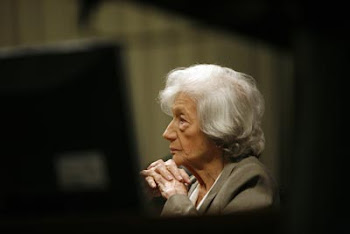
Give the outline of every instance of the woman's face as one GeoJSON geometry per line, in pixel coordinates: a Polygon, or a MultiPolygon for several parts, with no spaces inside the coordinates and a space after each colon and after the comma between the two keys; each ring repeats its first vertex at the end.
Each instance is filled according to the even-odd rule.
{"type": "Polygon", "coordinates": [[[197,115],[196,103],[187,94],[181,93],[175,99],[172,109],[173,118],[163,134],[164,138],[170,141],[170,151],[173,156],[173,159],[178,166],[180,165],[200,168],[203,163],[209,162],[213,157],[213,155],[218,153],[218,149],[214,143],[200,130],[200,122],[197,115]]]}

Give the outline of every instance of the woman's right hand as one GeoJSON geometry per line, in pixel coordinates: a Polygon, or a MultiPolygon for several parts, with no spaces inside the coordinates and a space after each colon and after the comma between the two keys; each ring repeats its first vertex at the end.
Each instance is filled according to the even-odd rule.
{"type": "Polygon", "coordinates": [[[165,162],[160,159],[150,164],[146,169],[141,171],[140,174],[144,177],[148,190],[152,196],[156,197],[161,195],[165,198],[168,199],[171,195],[176,194],[187,194],[187,186],[191,183],[188,175],[184,169],[178,167],[172,159],[170,159],[165,162]]]}

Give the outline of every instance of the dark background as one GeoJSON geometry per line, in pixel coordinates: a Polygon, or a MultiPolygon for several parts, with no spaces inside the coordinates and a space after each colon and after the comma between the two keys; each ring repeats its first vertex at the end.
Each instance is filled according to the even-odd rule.
{"type": "MultiPolygon", "coordinates": [[[[27,218],[59,217],[89,215],[99,216],[108,215],[137,215],[141,207],[137,177],[138,173],[137,150],[134,141],[134,130],[125,86],[124,67],[120,47],[112,43],[82,43],[79,45],[42,47],[27,49],[20,49],[8,54],[2,54],[0,58],[0,73],[2,78],[0,84],[0,99],[1,113],[0,133],[2,161],[0,168],[2,190],[0,194],[0,219],[20,220],[27,218]],[[72,187],[60,183],[59,161],[66,159],[89,159],[91,153],[99,157],[103,166],[100,173],[105,174],[105,178],[97,184],[79,181],[72,187]],[[32,77],[29,83],[27,77],[32,77]]],[[[89,167],[85,173],[94,173],[94,168],[89,167]]]]}

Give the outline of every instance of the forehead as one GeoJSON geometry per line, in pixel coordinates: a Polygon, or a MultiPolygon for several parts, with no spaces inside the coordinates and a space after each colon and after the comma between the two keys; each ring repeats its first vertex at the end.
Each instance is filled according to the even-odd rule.
{"type": "Polygon", "coordinates": [[[180,93],[176,97],[172,108],[174,113],[181,111],[185,112],[188,114],[193,113],[191,114],[196,114],[196,104],[194,100],[188,95],[184,93],[180,93]]]}

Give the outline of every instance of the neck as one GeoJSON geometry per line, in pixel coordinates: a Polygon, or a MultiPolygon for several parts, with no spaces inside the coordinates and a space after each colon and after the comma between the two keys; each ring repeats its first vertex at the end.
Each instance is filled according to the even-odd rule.
{"type": "Polygon", "coordinates": [[[203,190],[208,191],[214,183],[222,171],[227,162],[222,155],[223,154],[220,154],[212,158],[212,160],[199,167],[193,168],[190,170],[194,176],[195,176],[203,190]]]}

